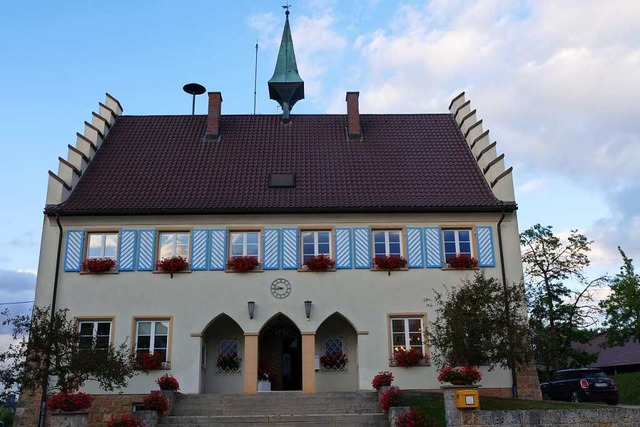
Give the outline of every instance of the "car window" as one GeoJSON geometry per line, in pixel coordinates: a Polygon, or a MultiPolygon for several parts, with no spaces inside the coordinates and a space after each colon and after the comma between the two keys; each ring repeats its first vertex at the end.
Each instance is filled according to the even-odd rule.
{"type": "Polygon", "coordinates": [[[582,373],[582,378],[609,378],[604,372],[600,371],[588,371],[582,373]]]}

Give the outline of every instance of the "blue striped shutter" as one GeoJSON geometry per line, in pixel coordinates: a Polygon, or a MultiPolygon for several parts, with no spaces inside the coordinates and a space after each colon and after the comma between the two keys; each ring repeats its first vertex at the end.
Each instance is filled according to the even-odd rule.
{"type": "Polygon", "coordinates": [[[64,265],[64,271],[69,272],[77,272],[81,270],[84,245],[84,230],[68,230],[66,239],[64,265]]]}
{"type": "Polygon", "coordinates": [[[118,270],[123,271],[131,271],[135,270],[136,243],[137,231],[135,230],[121,230],[119,234],[118,266],[118,270]]]}
{"type": "Polygon", "coordinates": [[[443,259],[441,241],[441,231],[439,227],[425,227],[424,230],[426,257],[426,268],[441,268],[443,265],[443,259]]]}
{"type": "Polygon", "coordinates": [[[210,232],[210,258],[209,256],[210,261],[209,270],[225,270],[226,266],[226,229],[212,229],[210,232]]]}
{"type": "Polygon", "coordinates": [[[370,252],[370,228],[353,228],[354,236],[354,246],[355,268],[358,269],[367,269],[371,268],[372,262],[370,252]]]}
{"type": "Polygon", "coordinates": [[[423,246],[422,229],[417,227],[407,227],[406,229],[408,258],[407,259],[407,266],[410,268],[422,268],[424,265],[423,246]]]}
{"type": "Polygon", "coordinates": [[[336,265],[336,269],[351,269],[352,267],[351,231],[351,228],[335,228],[335,239],[336,265]]]}
{"type": "Polygon", "coordinates": [[[194,229],[192,235],[191,256],[190,269],[198,271],[207,270],[209,265],[209,252],[208,248],[209,242],[209,231],[204,229],[194,229]]]}
{"type": "Polygon", "coordinates": [[[278,229],[265,229],[263,235],[263,270],[276,270],[280,268],[279,250],[280,230],[278,229]]]}
{"type": "Polygon", "coordinates": [[[282,269],[298,269],[298,229],[294,228],[286,228],[282,230],[282,269]]]}
{"type": "Polygon", "coordinates": [[[477,226],[475,230],[476,232],[477,243],[478,263],[478,267],[495,267],[496,263],[495,261],[493,241],[492,226],[477,226]]]}
{"type": "Polygon", "coordinates": [[[142,271],[154,271],[156,230],[139,230],[138,235],[138,254],[137,270],[142,271]]]}

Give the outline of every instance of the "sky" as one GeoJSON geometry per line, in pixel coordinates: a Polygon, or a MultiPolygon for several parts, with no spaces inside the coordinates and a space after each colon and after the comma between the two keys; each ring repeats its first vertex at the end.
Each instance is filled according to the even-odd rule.
{"type": "MultiPolygon", "coordinates": [[[[506,158],[506,166],[513,166],[520,231],[539,223],[552,226],[558,236],[577,228],[594,242],[590,256],[594,274],[616,273],[622,263],[616,247],[620,245],[631,258],[640,259],[640,8],[636,0],[490,0],[403,0],[291,0],[291,26],[300,74],[304,80],[306,99],[296,104],[293,114],[346,113],[345,91],[360,91],[360,113],[417,113],[446,112],[451,100],[463,90],[506,158]]],[[[282,0],[121,1],[3,2],[0,6],[0,146],[4,158],[0,173],[5,204],[0,211],[0,304],[33,300],[48,172],[58,170],[58,156],[66,157],[67,144],[75,144],[75,137],[108,92],[121,102],[127,115],[190,114],[191,98],[181,90],[185,83],[196,82],[223,95],[223,114],[253,114],[255,46],[258,42],[257,114],[278,114],[277,103],[268,99],[267,81],[272,75],[284,21],[282,0]]],[[[206,113],[206,95],[197,99],[196,113],[206,113]]],[[[17,313],[29,308],[28,304],[0,305],[17,313]]]]}

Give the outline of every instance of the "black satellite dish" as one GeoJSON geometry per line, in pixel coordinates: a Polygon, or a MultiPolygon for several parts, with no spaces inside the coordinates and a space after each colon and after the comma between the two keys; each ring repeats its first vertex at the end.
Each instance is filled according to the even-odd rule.
{"type": "Polygon", "coordinates": [[[199,84],[195,83],[191,83],[184,85],[183,90],[188,94],[192,95],[192,115],[195,114],[195,99],[196,95],[200,95],[204,93],[205,93],[206,89],[205,87],[199,84]]]}

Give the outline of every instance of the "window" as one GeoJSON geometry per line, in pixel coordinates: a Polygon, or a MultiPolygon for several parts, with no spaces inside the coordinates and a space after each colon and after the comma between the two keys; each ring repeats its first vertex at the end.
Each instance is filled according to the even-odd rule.
{"type": "Polygon", "coordinates": [[[390,317],[391,327],[391,340],[392,344],[391,351],[392,355],[399,351],[406,351],[412,348],[417,348],[424,357],[425,355],[425,351],[423,323],[423,317],[390,317]]]}
{"type": "Polygon", "coordinates": [[[79,344],[80,348],[92,348],[102,350],[107,350],[109,347],[111,335],[111,320],[98,321],[84,320],[78,322],[79,340],[79,344]]]}
{"type": "Polygon", "coordinates": [[[241,360],[239,356],[240,348],[238,339],[220,339],[218,345],[218,357],[216,361],[217,372],[220,374],[235,374],[240,372],[241,360]]]}
{"type": "Polygon", "coordinates": [[[333,337],[331,338],[326,338],[323,343],[324,350],[324,354],[320,356],[320,361],[323,372],[346,372],[349,360],[348,359],[345,340],[343,338],[333,337]]]}
{"type": "Polygon", "coordinates": [[[161,260],[165,258],[170,258],[174,256],[180,256],[188,260],[189,258],[189,232],[159,232],[159,254],[158,259],[161,260]]]}
{"type": "Polygon", "coordinates": [[[332,259],[331,246],[331,232],[327,230],[327,231],[301,231],[302,251],[302,265],[309,259],[322,254],[332,259]]]}
{"type": "Polygon", "coordinates": [[[447,230],[443,230],[444,250],[444,256],[445,262],[456,255],[464,255],[472,258],[471,230],[467,229],[460,229],[456,230],[452,229],[447,230]]]}
{"type": "Polygon", "coordinates": [[[255,257],[260,260],[260,231],[235,231],[230,233],[230,247],[229,249],[230,257],[240,257],[244,256],[255,257]]]}
{"type": "Polygon", "coordinates": [[[155,354],[156,353],[162,353],[164,356],[164,361],[167,361],[169,330],[169,320],[138,320],[136,323],[136,339],[135,348],[136,354],[147,353],[155,354]]]}
{"type": "Polygon", "coordinates": [[[118,233],[88,233],[86,258],[109,258],[117,261],[118,233]]]}
{"type": "Polygon", "coordinates": [[[373,237],[374,257],[381,256],[402,256],[401,234],[401,230],[374,230],[372,233],[373,237]]]}

